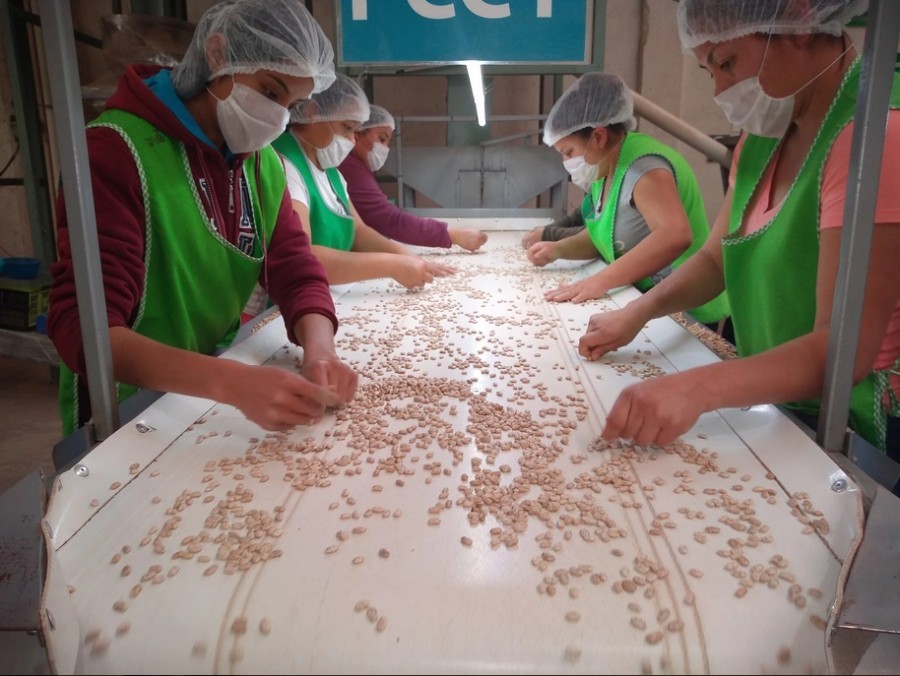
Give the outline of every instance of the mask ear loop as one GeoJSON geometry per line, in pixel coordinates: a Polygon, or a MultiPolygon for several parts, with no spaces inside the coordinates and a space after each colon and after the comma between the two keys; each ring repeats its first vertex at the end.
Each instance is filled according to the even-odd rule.
{"type": "Polygon", "coordinates": [[[772,28],[779,13],[781,2],[781,0],[779,1],[775,8],[769,27],[766,45],[758,73],[757,74],[757,80],[758,82],[766,59],[766,57],[771,42],[772,32],[772,28]]]}
{"type": "MultiPolygon", "coordinates": [[[[847,47],[830,63],[824,69],[794,92],[791,96],[794,96],[803,90],[814,82],[845,56],[854,46],[852,40],[847,47]]],[[[757,76],[758,82],[765,61],[773,33],[771,29],[778,15],[781,3],[781,0],[779,1],[771,21],[766,46],[761,64],[757,76]]],[[[842,33],[842,46],[844,42],[844,36],[842,33]]]]}
{"type": "Polygon", "coordinates": [[[220,103],[225,101],[229,97],[231,96],[234,90],[235,84],[234,75],[232,72],[231,76],[232,82],[232,87],[231,91],[228,96],[223,99],[219,99],[209,88],[207,83],[204,88],[210,95],[216,101],[220,103]]]}

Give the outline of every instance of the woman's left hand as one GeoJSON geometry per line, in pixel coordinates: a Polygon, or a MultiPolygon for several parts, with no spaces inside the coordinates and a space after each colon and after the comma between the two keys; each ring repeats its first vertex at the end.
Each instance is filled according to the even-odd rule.
{"type": "Polygon", "coordinates": [[[664,446],[674,441],[693,426],[705,410],[699,402],[696,383],[692,382],[691,372],[664,376],[632,385],[622,390],[609,413],[602,434],[603,438],[628,440],[639,446],[664,446]]]}
{"type": "Polygon", "coordinates": [[[588,300],[598,299],[607,293],[608,289],[596,275],[593,275],[574,283],[561,286],[556,289],[544,292],[544,299],[550,302],[563,302],[570,301],[574,303],[581,303],[588,300]]]}

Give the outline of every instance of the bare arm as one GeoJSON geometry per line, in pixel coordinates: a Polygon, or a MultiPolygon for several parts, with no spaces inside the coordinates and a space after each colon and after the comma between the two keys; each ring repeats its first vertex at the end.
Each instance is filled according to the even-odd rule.
{"type": "Polygon", "coordinates": [[[354,233],[353,252],[375,252],[388,253],[402,255],[412,255],[410,251],[400,243],[387,238],[363,222],[358,217],[354,217],[354,233]]]}
{"type": "Polygon", "coordinates": [[[725,284],[722,263],[722,239],[727,235],[732,198],[730,190],[725,197],[721,208],[707,240],[701,248],[658,284],[626,307],[636,306],[633,310],[642,312],[646,317],[645,321],[700,306],[718,296],[725,288],[725,284]]]}
{"type": "MultiPolygon", "coordinates": [[[[405,256],[413,259],[418,263],[424,264],[426,271],[432,278],[425,280],[430,282],[434,277],[447,276],[456,272],[455,268],[421,258],[410,251],[403,245],[384,236],[362,221],[355,208],[351,204],[351,210],[353,215],[355,231],[353,251],[372,252],[379,252],[405,256]]],[[[408,274],[404,272],[404,278],[411,283],[409,284],[394,275],[395,279],[406,286],[422,286],[413,280],[408,274]]],[[[402,263],[408,265],[410,261],[406,260],[402,263]]],[[[396,257],[391,261],[396,264],[396,257]]]]}
{"type": "Polygon", "coordinates": [[[607,353],[631,342],[644,325],[650,320],[699,306],[720,294],[725,287],[722,265],[721,242],[728,230],[728,216],[731,206],[731,191],[726,195],[709,237],[702,247],[662,281],[621,309],[591,316],[586,332],[579,341],[579,354],[590,360],[595,360],[607,353]]]}
{"type": "Polygon", "coordinates": [[[547,300],[558,302],[566,301],[581,302],[602,297],[610,289],[635,283],[664,269],[683,253],[692,243],[691,226],[677,190],[673,174],[668,170],[660,168],[649,171],[637,181],[633,194],[636,209],[640,212],[651,233],[630,250],[593,275],[545,294],[547,300]]]}
{"type": "Polygon", "coordinates": [[[317,313],[308,313],[301,316],[294,325],[294,334],[299,344],[303,347],[302,374],[311,382],[324,387],[336,394],[339,403],[344,403],[352,399],[355,394],[358,381],[358,375],[340,360],[335,351],[334,331],[330,318],[317,313]]]}
{"type": "MultiPolygon", "coordinates": [[[[632,386],[623,391],[610,413],[603,436],[631,438],[640,444],[666,444],[691,427],[702,413],[719,408],[794,401],[819,396],[824,381],[834,289],[840,249],[840,229],[829,229],[820,233],[820,248],[817,278],[817,312],[813,331],[755,356],[704,366],[632,386]]],[[[854,381],[858,382],[871,371],[894,308],[900,298],[900,277],[896,273],[896,261],[900,248],[900,224],[876,224],[867,279],[860,338],[855,362],[854,381]]]]}
{"type": "MultiPolygon", "coordinates": [[[[326,407],[345,402],[335,391],[316,384],[283,368],[246,365],[226,358],[218,358],[168,346],[137,333],[126,327],[112,327],[109,332],[114,372],[116,380],[144,388],[206,398],[232,405],[241,410],[249,419],[270,430],[288,429],[298,424],[305,424],[320,418],[326,407]]],[[[332,331],[330,319],[321,317],[328,325],[328,331],[332,331]]]]}
{"type": "MultiPolygon", "coordinates": [[[[384,237],[363,223],[354,212],[354,239],[352,251],[344,251],[320,245],[312,245],[313,252],[323,265],[331,284],[343,284],[373,279],[394,279],[407,288],[419,287],[432,281],[437,272],[425,260],[411,254],[400,244],[384,237]]],[[[293,206],[299,217],[304,228],[311,236],[309,224],[310,220],[308,207],[303,202],[293,201],[293,206]]]]}

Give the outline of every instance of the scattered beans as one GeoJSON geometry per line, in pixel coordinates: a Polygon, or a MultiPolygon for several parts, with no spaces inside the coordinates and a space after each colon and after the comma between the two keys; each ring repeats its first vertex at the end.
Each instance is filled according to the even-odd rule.
{"type": "Polygon", "coordinates": [[[648,633],[645,637],[646,642],[652,645],[654,645],[658,643],[662,640],[664,636],[661,631],[653,631],[655,632],[648,633]]]}
{"type": "Polygon", "coordinates": [[[791,658],[791,653],[789,647],[783,645],[779,647],[776,657],[779,665],[783,666],[789,663],[791,658]]]}
{"type": "Polygon", "coordinates": [[[90,652],[91,656],[101,656],[107,653],[110,643],[107,639],[100,637],[95,640],[92,644],[90,652]]]}
{"type": "Polygon", "coordinates": [[[564,653],[563,658],[566,662],[570,663],[574,663],[579,661],[581,657],[582,653],[582,649],[577,646],[570,646],[572,645],[566,647],[564,653]]]}
{"type": "MultiPolygon", "coordinates": [[[[621,523],[623,509],[653,523],[649,531],[657,544],[687,528],[679,542],[716,543],[727,571],[736,577],[738,599],[751,587],[796,584],[794,573],[760,556],[772,539],[754,508],[780,496],[768,485],[750,488],[751,475],[720,466],[716,454],[680,441],[663,449],[638,449],[621,442],[594,442],[586,452],[582,444],[588,408],[576,366],[560,364],[559,382],[572,383],[571,395],[551,393],[529,361],[550,347],[555,323],[525,312],[513,323],[516,343],[507,351],[502,337],[479,333],[480,354],[468,355],[441,339],[443,364],[472,378],[424,378],[417,374],[416,359],[392,343],[390,364],[373,361],[359,366],[362,378],[356,400],[334,411],[335,425],[317,439],[289,433],[269,433],[253,441],[245,456],[208,462],[199,480],[212,495],[186,489],[165,511],[173,521],[185,509],[202,501],[208,514],[202,535],[190,532],[179,548],[175,521],[140,542],[159,555],[206,564],[214,557],[218,563],[204,568],[203,576],[212,575],[221,564],[227,574],[241,572],[282,554],[274,546],[288,513],[281,504],[270,514],[256,507],[249,484],[267,480],[274,462],[282,462],[285,471],[274,474],[277,483],[298,491],[334,490],[341,480],[355,481],[360,505],[347,488],[340,493],[348,511],[341,514],[339,500],[328,504],[331,527],[339,544],[367,530],[363,525],[336,530],[338,522],[401,517],[401,510],[366,502],[387,499],[416,484],[433,484],[440,494],[425,517],[429,526],[441,525],[444,510],[462,510],[492,548],[514,549],[537,529],[538,554],[531,561],[541,580],[535,587],[548,598],[560,591],[561,598],[611,592],[577,584],[580,576],[598,586],[607,580],[607,573],[573,563],[570,554],[590,548],[601,556],[587,558],[597,565],[602,560],[614,579],[611,591],[649,600],[649,618],[641,617],[641,604],[629,601],[629,621],[651,646],[663,641],[664,632],[683,631],[683,623],[662,605],[667,572],[661,562],[638,556],[609,566],[609,556],[624,558],[644,548],[621,523]],[[672,476],[656,476],[636,466],[677,455],[684,463],[672,476]],[[674,494],[697,495],[703,495],[673,516],[656,508],[674,494]],[[705,513],[721,517],[716,525],[699,524],[705,513]],[[526,345],[524,336],[539,336],[541,345],[526,345]],[[343,441],[339,457],[324,452],[343,441]],[[553,462],[567,461],[565,476],[553,462]],[[467,446],[479,451],[467,459],[467,446]]],[[[634,350],[631,364],[606,364],[616,372],[640,378],[654,377],[663,371],[643,358],[659,355],[654,350],[634,350]]],[[[795,515],[811,533],[827,533],[828,524],[805,496],[794,495],[795,515]]],[[[367,344],[364,313],[343,320],[351,329],[340,337],[344,344],[367,344]]],[[[362,600],[355,605],[383,633],[388,621],[362,600]]],[[[414,337],[417,356],[426,352],[431,340],[428,320],[414,337]]],[[[580,646],[567,646],[564,661],[576,663],[583,653],[580,646]]],[[[787,599],[797,606],[807,603],[801,587],[787,599]]],[[[141,578],[145,582],[164,579],[160,568],[141,578]]],[[[567,622],[579,622],[582,614],[573,610],[564,614],[567,622]]],[[[272,627],[264,617],[259,632],[267,636],[272,627]]],[[[472,548],[473,537],[462,535],[459,543],[472,548]]],[[[693,606],[696,597],[688,591],[682,602],[693,606]]],[[[687,574],[699,580],[704,573],[692,567],[687,574]]],[[[822,591],[807,590],[808,598],[821,599],[822,591]]],[[[679,544],[676,551],[687,558],[688,545],[679,544]]],[[[134,585],[129,596],[136,599],[142,585],[134,585]]],[[[381,547],[378,557],[388,559],[391,551],[381,547]]],[[[324,553],[336,553],[340,545],[330,544],[324,553]]],[[[708,553],[691,543],[691,554],[708,553]]],[[[353,565],[364,564],[364,556],[354,556],[353,565]]],[[[120,570],[123,578],[132,571],[127,565],[120,570]]],[[[650,660],[641,670],[651,672],[650,660]]],[[[232,653],[232,663],[243,655],[232,653]]]]}
{"type": "Polygon", "coordinates": [[[242,635],[246,633],[247,627],[247,618],[243,616],[238,616],[233,622],[231,626],[231,632],[237,635],[242,635]]]}

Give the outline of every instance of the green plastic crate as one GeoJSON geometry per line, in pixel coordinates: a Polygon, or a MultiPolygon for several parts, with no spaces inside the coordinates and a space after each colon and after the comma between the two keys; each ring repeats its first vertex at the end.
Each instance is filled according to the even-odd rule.
{"type": "Polygon", "coordinates": [[[35,327],[38,315],[48,311],[49,305],[50,280],[49,276],[44,275],[31,280],[18,280],[6,277],[0,277],[0,328],[16,330],[30,330],[35,327]]]}

